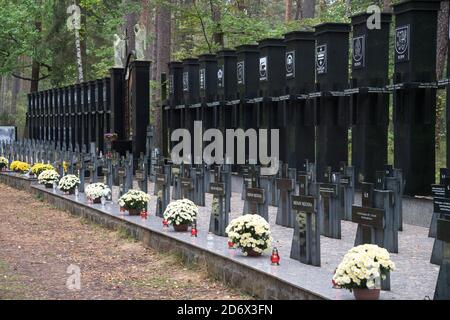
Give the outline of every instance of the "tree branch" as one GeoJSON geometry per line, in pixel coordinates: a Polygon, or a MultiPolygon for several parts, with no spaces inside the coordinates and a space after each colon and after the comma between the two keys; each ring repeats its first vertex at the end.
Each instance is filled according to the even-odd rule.
{"type": "MultiPolygon", "coordinates": [[[[30,78],[21,76],[14,73],[11,74],[11,75],[16,78],[19,79],[26,81],[35,81],[35,79],[30,78]]],[[[37,81],[40,81],[45,79],[51,76],[48,74],[38,78],[37,81]]]]}
{"type": "Polygon", "coordinates": [[[210,53],[212,53],[212,50],[211,45],[209,41],[207,36],[205,27],[204,22],[201,16],[199,11],[195,0],[193,2],[193,3],[197,13],[197,15],[200,21],[202,27],[202,31],[206,42],[208,46],[209,52],[210,53]]]}

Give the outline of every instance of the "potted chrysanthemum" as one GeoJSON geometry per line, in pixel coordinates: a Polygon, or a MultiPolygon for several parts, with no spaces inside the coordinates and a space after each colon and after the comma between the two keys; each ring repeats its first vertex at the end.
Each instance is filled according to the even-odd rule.
{"type": "Polygon", "coordinates": [[[43,171],[50,170],[54,170],[54,168],[52,165],[48,164],[40,163],[35,163],[31,168],[31,173],[35,175],[37,178],[43,171]]]}
{"type": "Polygon", "coordinates": [[[58,185],[58,189],[62,191],[71,195],[75,194],[75,189],[79,186],[80,182],[80,179],[75,175],[67,175],[63,177],[62,177],[58,185]]]}
{"type": "Polygon", "coordinates": [[[182,199],[171,202],[166,208],[164,214],[164,218],[168,224],[173,226],[174,230],[178,232],[183,232],[187,231],[189,227],[196,219],[198,215],[198,207],[190,200],[186,199],[182,199]]]}
{"type": "Polygon", "coordinates": [[[38,183],[41,184],[45,185],[46,188],[52,188],[54,184],[58,183],[60,176],[55,170],[46,170],[42,172],[41,172],[38,177],[38,183]]]}
{"type": "Polygon", "coordinates": [[[128,211],[130,216],[136,216],[140,214],[143,210],[147,208],[148,202],[150,201],[150,197],[147,193],[137,190],[130,190],[120,198],[118,202],[121,208],[128,211]]]}
{"type": "Polygon", "coordinates": [[[15,172],[23,174],[28,172],[29,170],[30,172],[30,165],[27,163],[20,161],[13,161],[10,166],[10,169],[15,172]]]}
{"type": "Polygon", "coordinates": [[[6,167],[7,169],[9,162],[7,161],[9,160],[4,157],[0,157],[0,171],[4,171],[5,169],[6,167]]]}
{"type": "Polygon", "coordinates": [[[391,271],[395,270],[395,264],[390,260],[390,256],[387,250],[376,245],[369,244],[365,244],[353,248],[349,250],[336,270],[333,279],[333,284],[345,289],[353,291],[356,300],[379,300],[381,280],[384,280],[391,271]]]}
{"type": "Polygon", "coordinates": [[[229,242],[234,244],[235,248],[240,248],[245,255],[252,256],[259,256],[271,247],[272,241],[270,226],[268,222],[264,218],[259,215],[251,214],[247,214],[233,220],[231,222],[226,228],[226,232],[229,238],[229,242]]]}
{"type": "Polygon", "coordinates": [[[111,190],[106,184],[102,183],[94,183],[89,185],[85,188],[85,192],[88,199],[97,204],[101,202],[101,197],[108,198],[111,193],[111,190]]]}

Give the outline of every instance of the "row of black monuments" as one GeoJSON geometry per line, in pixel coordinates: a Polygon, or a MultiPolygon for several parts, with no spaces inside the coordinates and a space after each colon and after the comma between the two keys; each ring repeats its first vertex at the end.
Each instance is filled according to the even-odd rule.
{"type": "Polygon", "coordinates": [[[90,150],[93,144],[96,150],[105,152],[105,144],[104,137],[106,133],[117,133],[118,139],[114,142],[113,149],[124,155],[127,151],[132,152],[136,162],[141,153],[146,153],[147,130],[150,120],[149,114],[150,80],[150,62],[134,60],[134,55],[130,53],[125,69],[116,68],[110,69],[110,77],[61,88],[57,88],[29,94],[28,99],[27,124],[27,138],[35,140],[50,141],[61,148],[75,148],[75,146],[85,146],[86,150],[90,150]]]}
{"type": "Polygon", "coordinates": [[[193,120],[203,120],[203,130],[211,128],[227,129],[276,128],[280,130],[280,160],[299,170],[305,159],[315,159],[318,177],[322,178],[327,167],[331,166],[333,171],[338,170],[340,161],[348,161],[348,128],[352,126],[352,162],[355,166],[357,181],[375,182],[375,172],[387,164],[387,135],[389,120],[389,95],[394,98],[395,167],[403,170],[406,185],[405,194],[429,194],[429,185],[433,183],[435,170],[434,133],[437,82],[435,72],[437,12],[440,4],[439,0],[426,1],[410,0],[394,5],[395,24],[395,63],[394,84],[389,86],[389,50],[391,13],[381,14],[381,29],[369,29],[367,25],[368,14],[363,13],[352,17],[353,35],[352,42],[352,76],[349,80],[348,67],[350,24],[326,23],[315,27],[315,32],[299,31],[286,34],[284,39],[263,39],[256,45],[244,45],[232,50],[223,50],[214,55],[209,54],[169,64],[169,100],[164,107],[164,153],[168,155],[171,147],[170,134],[177,128],[193,129],[193,120]]]}
{"type": "Polygon", "coordinates": [[[105,132],[110,132],[111,103],[110,94],[110,79],[107,78],[75,85],[33,93],[28,96],[29,100],[29,106],[27,115],[28,123],[28,135],[30,139],[35,139],[45,141],[52,141],[58,144],[67,146],[84,145],[89,148],[91,142],[95,142],[98,147],[102,150],[103,146],[103,137],[105,132]]]}

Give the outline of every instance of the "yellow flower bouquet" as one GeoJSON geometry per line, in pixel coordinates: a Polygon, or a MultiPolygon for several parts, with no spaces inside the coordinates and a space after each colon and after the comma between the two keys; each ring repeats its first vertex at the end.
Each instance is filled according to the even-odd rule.
{"type": "Polygon", "coordinates": [[[39,176],[43,171],[50,170],[54,170],[54,168],[52,165],[48,164],[41,163],[37,163],[32,166],[31,171],[34,175],[39,176]]]}
{"type": "Polygon", "coordinates": [[[27,163],[20,161],[13,161],[10,166],[10,169],[15,172],[22,173],[22,174],[28,172],[30,169],[30,165],[27,163]]]}

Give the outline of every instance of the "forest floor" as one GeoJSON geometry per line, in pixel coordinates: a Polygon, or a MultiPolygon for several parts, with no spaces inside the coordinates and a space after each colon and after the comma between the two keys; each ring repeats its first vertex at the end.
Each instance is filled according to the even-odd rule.
{"type": "Polygon", "coordinates": [[[234,299],[247,299],[250,298],[220,283],[207,278],[205,270],[197,266],[185,266],[176,255],[159,253],[128,237],[124,232],[109,230],[54,208],[29,194],[0,184],[0,299],[20,299],[57,300],[61,299],[90,300],[102,299],[109,300],[147,299],[152,300],[166,299],[170,300],[191,299],[195,300],[234,299]],[[80,290],[70,290],[76,282],[76,269],[80,270],[80,290]]]}

